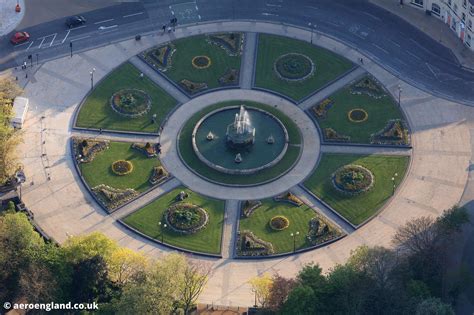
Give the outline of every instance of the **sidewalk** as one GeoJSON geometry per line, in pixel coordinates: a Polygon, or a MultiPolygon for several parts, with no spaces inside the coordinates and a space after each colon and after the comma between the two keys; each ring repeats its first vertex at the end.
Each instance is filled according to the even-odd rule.
{"type": "Polygon", "coordinates": [[[399,5],[399,1],[395,0],[368,0],[373,4],[378,6],[398,16],[422,31],[429,36],[451,50],[458,60],[461,65],[474,71],[474,52],[464,45],[454,32],[441,20],[433,16],[426,15],[424,10],[418,9],[407,3],[402,6],[399,5]]]}
{"type": "Polygon", "coordinates": [[[15,29],[15,28],[21,21],[24,15],[25,11],[25,7],[24,0],[19,0],[19,4],[21,8],[21,12],[17,13],[15,9],[17,2],[17,0],[0,0],[0,36],[6,35],[15,29]]]}

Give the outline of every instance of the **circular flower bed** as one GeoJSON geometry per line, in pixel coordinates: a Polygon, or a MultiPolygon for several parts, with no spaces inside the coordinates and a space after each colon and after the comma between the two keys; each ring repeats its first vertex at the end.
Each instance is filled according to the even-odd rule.
{"type": "Polygon", "coordinates": [[[359,165],[347,165],[340,168],[333,173],[332,178],[332,182],[335,188],[339,191],[347,194],[356,195],[369,190],[373,186],[374,182],[374,177],[372,173],[367,169],[359,165]]]}
{"type": "Polygon", "coordinates": [[[280,215],[272,218],[271,219],[269,223],[270,227],[274,230],[279,231],[286,229],[289,225],[289,220],[285,217],[280,215]]]}
{"type": "Polygon", "coordinates": [[[275,62],[274,66],[274,70],[278,76],[282,79],[292,81],[301,81],[306,79],[310,77],[314,72],[314,64],[312,60],[308,57],[302,54],[294,53],[289,53],[279,57],[275,62]]]}
{"type": "Polygon", "coordinates": [[[187,203],[179,203],[171,206],[166,210],[165,214],[165,218],[168,224],[174,231],[185,234],[192,234],[197,232],[205,227],[209,219],[207,212],[203,209],[195,205],[187,203]]]}
{"type": "Polygon", "coordinates": [[[114,111],[124,116],[131,117],[137,117],[145,114],[150,111],[151,107],[151,99],[148,94],[143,91],[135,89],[123,89],[113,94],[110,102],[112,107],[114,111]]]}
{"type": "Polygon", "coordinates": [[[133,165],[130,161],[122,160],[118,160],[114,162],[113,162],[111,167],[114,174],[121,176],[126,175],[132,172],[133,170],[133,165]]]}
{"type": "Polygon", "coordinates": [[[208,68],[211,64],[211,59],[207,56],[195,56],[192,60],[192,66],[198,69],[203,69],[208,68]]]}
{"type": "Polygon", "coordinates": [[[348,119],[352,122],[358,123],[366,121],[368,118],[368,114],[364,109],[356,108],[358,109],[353,109],[348,112],[348,119]]]}

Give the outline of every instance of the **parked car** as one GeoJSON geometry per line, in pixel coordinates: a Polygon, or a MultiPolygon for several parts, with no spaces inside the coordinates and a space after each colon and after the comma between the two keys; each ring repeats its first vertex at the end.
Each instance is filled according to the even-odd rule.
{"type": "Polygon", "coordinates": [[[86,23],[86,19],[82,16],[78,15],[70,17],[66,20],[66,26],[69,28],[77,27],[82,25],[86,23]]]}
{"type": "Polygon", "coordinates": [[[27,32],[15,32],[17,33],[13,34],[10,40],[11,43],[15,45],[25,42],[29,40],[30,36],[27,32]]]}

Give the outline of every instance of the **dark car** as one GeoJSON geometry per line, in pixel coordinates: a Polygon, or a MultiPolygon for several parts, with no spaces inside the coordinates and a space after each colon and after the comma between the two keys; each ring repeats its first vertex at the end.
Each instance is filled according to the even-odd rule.
{"type": "Polygon", "coordinates": [[[10,39],[10,42],[15,45],[25,42],[29,40],[30,36],[27,32],[16,32],[15,35],[14,33],[10,39]]]}
{"type": "Polygon", "coordinates": [[[80,26],[86,23],[86,19],[82,16],[77,15],[75,16],[70,17],[66,20],[66,24],[68,28],[71,28],[80,26]]]}

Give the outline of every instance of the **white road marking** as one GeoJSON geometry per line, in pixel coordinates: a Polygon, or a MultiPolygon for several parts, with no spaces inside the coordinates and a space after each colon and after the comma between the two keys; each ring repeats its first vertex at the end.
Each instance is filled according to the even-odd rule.
{"type": "Polygon", "coordinates": [[[262,15],[267,16],[278,16],[278,14],[275,14],[263,12],[262,15]]]}
{"type": "Polygon", "coordinates": [[[419,57],[407,50],[406,52],[416,59],[421,60],[420,57],[419,57]]]}
{"type": "Polygon", "coordinates": [[[382,21],[381,20],[380,18],[375,16],[371,14],[366,12],[361,12],[364,14],[378,21],[382,21]]]}
{"type": "Polygon", "coordinates": [[[105,20],[93,23],[97,25],[98,24],[100,24],[112,21],[115,19],[109,19],[105,20]]]}
{"type": "Polygon", "coordinates": [[[14,46],[15,48],[31,43],[27,41],[21,44],[17,44],[14,46]]]}
{"type": "Polygon", "coordinates": [[[109,31],[100,32],[99,35],[101,35],[116,31],[119,29],[117,27],[116,29],[108,30],[109,31]]]}
{"type": "Polygon", "coordinates": [[[74,27],[76,28],[72,28],[69,30],[75,30],[83,28],[84,28],[88,25],[81,25],[83,26],[74,27]]]}
{"type": "Polygon", "coordinates": [[[143,11],[141,12],[136,13],[123,16],[123,18],[124,18],[140,15],[144,13],[143,11]]]}
{"type": "Polygon", "coordinates": [[[43,37],[41,42],[38,47],[38,48],[42,48],[41,47],[45,39],[45,37],[43,37]]]}
{"type": "Polygon", "coordinates": [[[400,44],[399,44],[392,40],[390,40],[393,44],[400,48],[401,47],[400,44]]]}
{"type": "Polygon", "coordinates": [[[376,44],[372,44],[372,45],[381,50],[387,54],[389,54],[388,51],[381,47],[376,44]]]}
{"type": "Polygon", "coordinates": [[[34,42],[33,40],[27,48],[26,51],[28,51],[33,44],[34,42]]]}
{"type": "Polygon", "coordinates": [[[429,64],[425,62],[425,64],[430,71],[436,79],[438,79],[438,75],[437,75],[429,64]]]}
{"type": "Polygon", "coordinates": [[[66,35],[62,41],[60,42],[63,43],[64,43],[69,35],[70,34],[70,30],[69,29],[66,35]]]}
{"type": "Polygon", "coordinates": [[[112,25],[110,26],[101,26],[97,29],[101,30],[104,30],[118,27],[118,25],[112,25]]]}
{"type": "Polygon", "coordinates": [[[54,34],[54,36],[49,46],[50,47],[51,47],[57,35],[57,34],[58,33],[54,34]]]}
{"type": "Polygon", "coordinates": [[[70,40],[70,42],[72,42],[84,39],[89,37],[92,35],[87,35],[85,36],[73,39],[70,40]]]}
{"type": "Polygon", "coordinates": [[[276,4],[272,4],[266,3],[266,6],[269,7],[283,7],[280,5],[276,4]]]}

